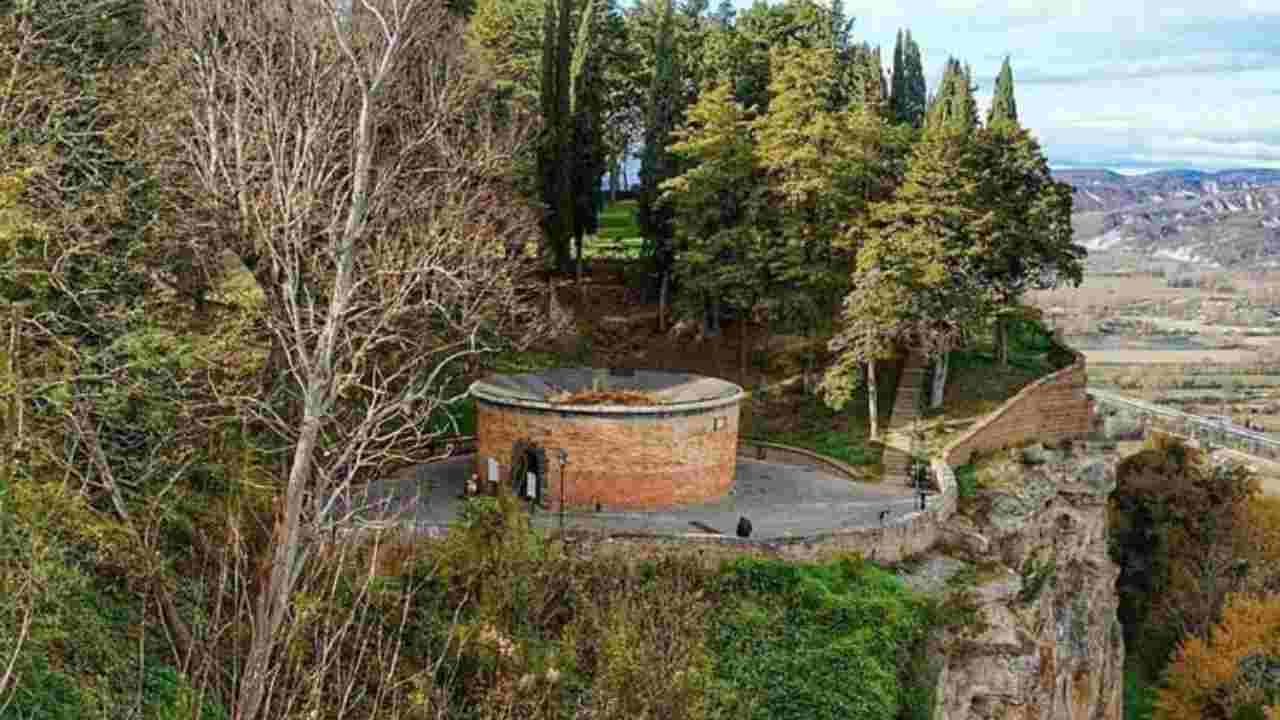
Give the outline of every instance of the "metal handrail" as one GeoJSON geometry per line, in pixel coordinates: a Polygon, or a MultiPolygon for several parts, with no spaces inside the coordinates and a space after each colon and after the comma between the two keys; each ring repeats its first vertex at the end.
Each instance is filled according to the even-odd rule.
{"type": "Polygon", "coordinates": [[[1130,398],[1107,391],[1088,389],[1088,394],[1105,403],[1126,406],[1150,414],[1176,418],[1214,431],[1239,437],[1262,444],[1280,453],[1280,442],[1265,435],[1223,423],[1219,421],[1143,401],[1130,398]]]}

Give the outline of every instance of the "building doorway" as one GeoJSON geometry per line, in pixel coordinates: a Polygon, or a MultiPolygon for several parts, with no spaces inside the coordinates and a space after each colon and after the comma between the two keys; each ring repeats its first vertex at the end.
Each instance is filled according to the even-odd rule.
{"type": "Polygon", "coordinates": [[[512,453],[512,468],[511,487],[514,494],[518,497],[536,505],[541,505],[546,491],[547,475],[546,450],[531,442],[522,440],[515,443],[512,453]]]}

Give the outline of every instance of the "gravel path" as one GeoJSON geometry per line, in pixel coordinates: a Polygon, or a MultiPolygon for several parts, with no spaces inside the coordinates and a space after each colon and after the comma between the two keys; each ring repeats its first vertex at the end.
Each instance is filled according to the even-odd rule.
{"type": "MultiPolygon", "coordinates": [[[[886,511],[885,520],[913,511],[919,501],[908,487],[853,482],[812,467],[757,461],[739,457],[734,485],[728,496],[714,503],[650,511],[605,511],[597,513],[565,513],[566,526],[581,528],[679,533],[716,531],[733,535],[740,517],[747,517],[753,525],[752,537],[765,539],[810,534],[826,530],[873,526],[881,523],[881,513],[886,511]]],[[[473,457],[467,456],[416,467],[397,478],[369,484],[367,519],[386,519],[397,515],[420,526],[449,525],[456,515],[463,489],[472,467],[473,457]]],[[[535,510],[534,524],[551,527],[558,525],[559,515],[552,511],[535,510]]]]}

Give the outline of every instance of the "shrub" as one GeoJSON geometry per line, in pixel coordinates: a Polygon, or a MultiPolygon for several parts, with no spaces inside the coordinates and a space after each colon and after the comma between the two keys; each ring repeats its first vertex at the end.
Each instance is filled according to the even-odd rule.
{"type": "Polygon", "coordinates": [[[799,566],[776,561],[742,559],[727,566],[717,589],[722,599],[711,628],[717,678],[732,692],[722,694],[722,716],[768,719],[893,718],[902,710],[907,699],[928,696],[911,690],[895,668],[910,666],[906,661],[925,624],[925,608],[909,595],[895,576],[854,558],[816,566],[799,566]]]}

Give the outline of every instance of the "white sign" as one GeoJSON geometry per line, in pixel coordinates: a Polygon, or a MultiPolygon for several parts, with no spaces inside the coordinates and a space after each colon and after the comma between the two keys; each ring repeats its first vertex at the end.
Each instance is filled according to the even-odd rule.
{"type": "Polygon", "coordinates": [[[497,483],[499,479],[498,476],[498,464],[495,458],[488,458],[487,462],[488,474],[488,479],[490,483],[497,483]]]}
{"type": "Polygon", "coordinates": [[[526,496],[531,499],[536,498],[537,481],[537,477],[533,472],[528,472],[526,480],[526,496]]]}

